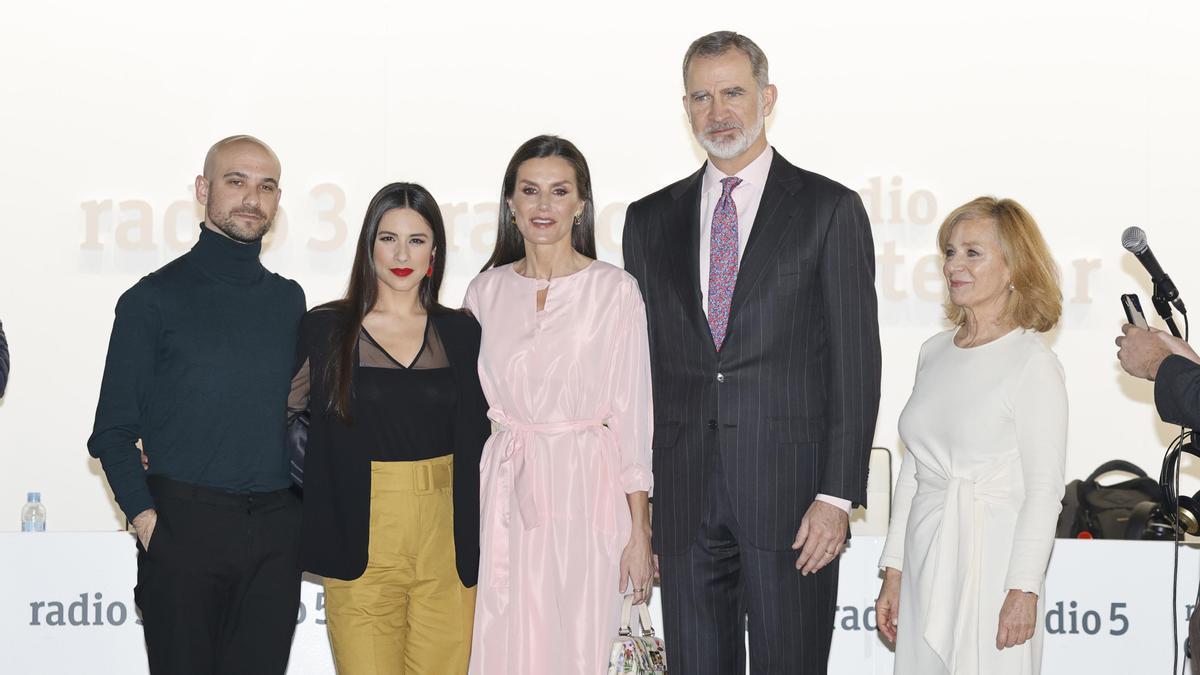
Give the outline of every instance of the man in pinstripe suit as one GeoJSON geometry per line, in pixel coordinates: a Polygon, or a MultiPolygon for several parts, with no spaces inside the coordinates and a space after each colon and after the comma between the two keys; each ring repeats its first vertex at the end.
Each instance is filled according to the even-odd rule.
{"type": "Polygon", "coordinates": [[[867,215],[856,193],[824,177],[793,166],[766,143],[764,125],[778,94],[768,82],[766,56],[748,37],[718,31],[691,44],[684,61],[685,105],[696,136],[709,158],[698,172],[629,206],[623,242],[626,267],[639,281],[649,317],[654,396],[654,470],[653,541],[661,572],[665,628],[673,673],[727,675],[744,672],[744,628],[748,619],[752,673],[826,673],[832,631],[839,557],[847,541],[849,509],[865,501],[867,465],[879,400],[880,360],[872,239],[867,215]]]}

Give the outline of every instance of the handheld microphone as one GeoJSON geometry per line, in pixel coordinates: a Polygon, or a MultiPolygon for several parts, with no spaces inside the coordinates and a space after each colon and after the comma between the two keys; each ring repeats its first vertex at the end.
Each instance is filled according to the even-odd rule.
{"type": "Polygon", "coordinates": [[[1134,255],[1150,275],[1154,290],[1156,299],[1172,303],[1181,314],[1186,314],[1185,306],[1174,283],[1163,270],[1148,245],[1146,234],[1140,227],[1132,226],[1124,230],[1122,237],[1122,245],[1134,255]]]}

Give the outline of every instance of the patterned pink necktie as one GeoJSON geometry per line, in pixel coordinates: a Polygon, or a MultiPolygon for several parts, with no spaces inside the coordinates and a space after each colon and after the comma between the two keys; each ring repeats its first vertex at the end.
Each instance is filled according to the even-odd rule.
{"type": "Polygon", "coordinates": [[[722,179],[722,192],[715,208],[710,233],[710,259],[708,293],[708,320],[715,347],[719,351],[726,336],[731,302],[738,270],[738,222],[736,206],[731,193],[743,180],[735,176],[722,179]]]}

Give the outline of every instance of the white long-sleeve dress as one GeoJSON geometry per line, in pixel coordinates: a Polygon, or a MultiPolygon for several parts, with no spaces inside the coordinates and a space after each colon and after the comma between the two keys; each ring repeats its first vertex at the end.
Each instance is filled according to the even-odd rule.
{"type": "Polygon", "coordinates": [[[954,345],[954,329],[934,335],[922,346],[913,391],[900,419],[898,430],[907,449],[896,488],[889,531],[880,565],[902,571],[894,673],[901,675],[1038,675],[1041,661],[1044,581],[1064,489],[1067,407],[1063,369],[1038,333],[1017,329],[987,344],[967,349],[954,345]],[[1032,639],[1023,645],[998,651],[995,644],[1001,607],[1009,588],[1038,593],[1038,623],[1032,639]]]}

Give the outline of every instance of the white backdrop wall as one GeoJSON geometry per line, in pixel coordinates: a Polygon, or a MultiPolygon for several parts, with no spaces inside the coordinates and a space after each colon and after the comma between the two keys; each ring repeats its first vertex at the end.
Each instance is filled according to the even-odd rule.
{"type": "Polygon", "coordinates": [[[52,530],[105,530],[122,524],[98,465],[86,452],[115,300],[135,280],[187,250],[201,215],[190,188],[209,143],[232,133],[255,133],[274,147],[283,161],[283,210],[263,257],[268,267],[303,283],[310,306],[341,294],[365,204],[384,183],[409,179],[425,184],[442,204],[453,242],[442,300],[454,306],[491,249],[501,174],[516,145],[539,132],[564,134],[584,150],[594,171],[600,258],[620,263],[620,232],[625,204],[695,170],[702,160],[683,115],[679,63],[691,38],[726,27],[751,35],[766,51],[781,98],[767,129],[770,141],[789,160],[860,190],[874,226],[884,357],[883,392],[875,444],[897,449],[896,421],[909,392],[920,342],[939,329],[942,288],[934,241],[937,225],[954,206],[985,192],[1019,199],[1038,219],[1062,269],[1065,312],[1061,328],[1048,337],[1066,367],[1072,410],[1068,475],[1079,478],[1108,457],[1126,457],[1154,472],[1172,429],[1156,421],[1149,385],[1121,375],[1113,355],[1121,292],[1138,291],[1148,306],[1149,283],[1117,241],[1125,226],[1139,224],[1187,299],[1200,305],[1200,270],[1195,265],[1200,139],[1200,8],[1193,2],[1163,1],[1143,4],[1082,2],[972,5],[927,3],[499,3],[480,7],[446,3],[207,4],[44,2],[5,8],[0,31],[0,311],[14,360],[9,390],[0,405],[0,530],[16,529],[25,490],[42,490],[52,530]]]}

